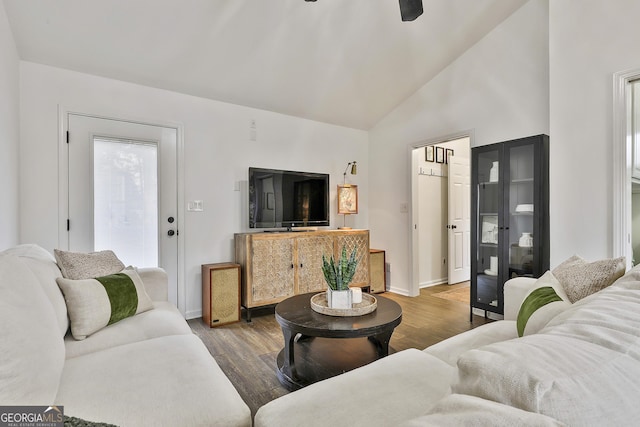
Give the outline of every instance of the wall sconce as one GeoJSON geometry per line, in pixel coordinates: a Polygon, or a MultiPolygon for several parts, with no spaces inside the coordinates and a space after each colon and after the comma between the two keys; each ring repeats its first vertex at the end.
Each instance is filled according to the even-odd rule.
{"type": "Polygon", "coordinates": [[[346,215],[358,214],[358,196],[357,185],[346,184],[346,180],[347,170],[351,167],[350,173],[353,175],[357,175],[357,168],[356,161],[349,162],[343,174],[343,185],[338,185],[337,191],[338,213],[344,215],[343,220],[343,227],[339,227],[339,229],[350,229],[350,227],[346,227],[346,215]]]}
{"type": "Polygon", "coordinates": [[[347,171],[349,168],[350,165],[351,167],[351,171],[349,172],[353,175],[356,175],[357,173],[357,168],[356,161],[352,161],[354,162],[349,162],[343,174],[343,184],[346,184],[346,179],[347,171]]]}

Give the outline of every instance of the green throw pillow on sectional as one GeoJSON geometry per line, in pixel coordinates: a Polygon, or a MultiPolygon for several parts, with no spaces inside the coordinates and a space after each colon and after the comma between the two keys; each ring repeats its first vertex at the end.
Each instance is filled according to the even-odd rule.
{"type": "Polygon", "coordinates": [[[571,306],[565,293],[561,285],[549,270],[540,278],[536,282],[535,286],[528,294],[521,305],[517,318],[517,331],[519,337],[535,333],[542,329],[549,321],[562,311],[571,306]]]}

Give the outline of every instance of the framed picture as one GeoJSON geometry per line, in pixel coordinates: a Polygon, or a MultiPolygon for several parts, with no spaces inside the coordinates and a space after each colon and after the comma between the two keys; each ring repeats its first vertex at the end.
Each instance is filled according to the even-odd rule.
{"type": "Polygon", "coordinates": [[[435,159],[436,163],[445,163],[445,149],[442,147],[435,147],[435,159]]]}
{"type": "Polygon", "coordinates": [[[358,200],[357,185],[347,185],[338,185],[338,191],[337,195],[338,205],[338,214],[358,214],[358,200]]]}
{"type": "Polygon", "coordinates": [[[451,156],[455,155],[454,154],[454,150],[452,149],[448,149],[448,148],[446,149],[445,162],[447,164],[449,164],[451,156]]]}
{"type": "Polygon", "coordinates": [[[426,146],[425,149],[425,160],[428,162],[434,162],[434,147],[432,146],[426,146]]]}

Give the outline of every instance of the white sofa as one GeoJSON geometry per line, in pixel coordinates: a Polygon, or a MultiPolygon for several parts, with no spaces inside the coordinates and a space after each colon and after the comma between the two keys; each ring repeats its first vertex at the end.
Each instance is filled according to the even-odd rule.
{"type": "Polygon", "coordinates": [[[518,338],[515,321],[521,303],[536,283],[535,279],[513,279],[505,285],[505,319],[481,326],[420,351],[415,349],[401,351],[368,365],[286,395],[266,404],[258,410],[254,422],[255,427],[315,425],[348,426],[458,426],[463,425],[496,426],[625,426],[638,425],[640,412],[640,267],[631,270],[609,287],[576,302],[556,315],[538,332],[518,338]]]}
{"type": "Polygon", "coordinates": [[[167,277],[161,269],[138,269],[145,289],[153,301],[153,309],[125,319],[104,328],[81,341],[77,341],[70,335],[65,300],[56,283],[61,274],[52,255],[36,245],[23,245],[0,252],[0,405],[64,405],[64,414],[89,421],[113,424],[119,426],[251,426],[251,412],[199,338],[195,336],[176,307],[167,301],[167,277]]]}

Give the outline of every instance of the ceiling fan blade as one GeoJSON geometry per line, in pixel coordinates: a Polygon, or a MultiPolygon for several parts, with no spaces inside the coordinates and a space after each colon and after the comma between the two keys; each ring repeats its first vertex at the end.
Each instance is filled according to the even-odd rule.
{"type": "Polygon", "coordinates": [[[423,7],[422,0],[399,0],[402,21],[413,21],[423,13],[423,7]]]}

